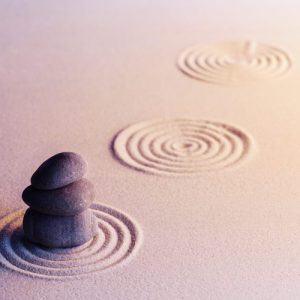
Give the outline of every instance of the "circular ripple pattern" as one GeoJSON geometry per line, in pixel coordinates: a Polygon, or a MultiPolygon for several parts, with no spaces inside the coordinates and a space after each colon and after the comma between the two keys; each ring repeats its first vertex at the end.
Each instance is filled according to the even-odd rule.
{"type": "Polygon", "coordinates": [[[137,225],[125,215],[112,208],[98,204],[93,204],[92,208],[98,223],[98,232],[94,239],[85,244],[78,247],[71,248],[51,249],[33,244],[24,239],[22,228],[22,223],[24,211],[20,210],[10,214],[0,220],[0,263],[10,269],[35,277],[58,279],[69,278],[104,270],[118,264],[123,263],[133,256],[138,249],[141,243],[141,233],[137,225]]]}
{"type": "Polygon", "coordinates": [[[254,42],[225,42],[205,47],[197,46],[187,49],[179,56],[178,63],[178,67],[182,72],[191,77],[209,83],[229,85],[241,84],[274,77],[280,76],[288,72],[291,67],[291,61],[288,55],[283,51],[275,47],[254,42]]]}
{"type": "Polygon", "coordinates": [[[147,121],[130,126],[119,133],[114,140],[113,144],[113,148],[115,156],[128,166],[138,170],[150,173],[162,175],[190,175],[199,173],[203,171],[219,169],[236,164],[245,158],[250,153],[252,142],[249,136],[241,130],[235,127],[225,124],[216,122],[187,119],[168,119],[162,120],[147,121]]]}

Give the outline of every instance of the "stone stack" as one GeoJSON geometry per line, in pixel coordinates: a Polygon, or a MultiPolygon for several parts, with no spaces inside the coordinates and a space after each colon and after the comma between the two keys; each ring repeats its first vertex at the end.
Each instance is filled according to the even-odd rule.
{"type": "Polygon", "coordinates": [[[93,238],[96,232],[96,225],[95,218],[92,212],[89,208],[92,203],[95,194],[93,186],[91,182],[83,177],[87,169],[87,165],[80,155],[70,152],[65,152],[54,155],[47,160],[36,170],[31,179],[31,185],[24,190],[22,197],[25,203],[31,207],[24,214],[23,227],[25,237],[32,242],[51,248],[72,247],[78,246],[87,242],[93,238]]]}

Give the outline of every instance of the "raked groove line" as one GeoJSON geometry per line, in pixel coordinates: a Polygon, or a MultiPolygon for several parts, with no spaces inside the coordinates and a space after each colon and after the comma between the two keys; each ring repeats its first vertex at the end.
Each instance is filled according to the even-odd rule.
{"type": "Polygon", "coordinates": [[[140,171],[160,175],[180,176],[181,175],[194,175],[206,171],[220,169],[234,165],[246,159],[252,153],[253,143],[252,138],[242,130],[236,127],[222,123],[210,121],[190,119],[163,119],[161,120],[152,120],[139,123],[127,127],[116,136],[113,142],[113,148],[114,154],[121,162],[130,167],[140,171]]]}
{"type": "Polygon", "coordinates": [[[73,248],[55,249],[51,249],[36,245],[24,240],[22,228],[22,222],[24,211],[20,210],[10,214],[0,220],[0,263],[9,269],[34,277],[39,277],[49,279],[61,279],[78,277],[92,273],[101,271],[126,262],[133,257],[139,248],[142,242],[142,234],[139,226],[126,215],[110,207],[98,204],[92,204],[92,210],[95,215],[98,225],[98,232],[93,240],[81,246],[73,248]]]}
{"type": "Polygon", "coordinates": [[[236,85],[248,83],[271,78],[281,76],[288,72],[292,65],[292,61],[287,53],[280,49],[269,45],[257,43],[253,41],[237,42],[239,41],[230,41],[207,46],[194,46],[183,51],[178,58],[177,65],[182,72],[190,77],[209,83],[225,85],[236,85]]]}

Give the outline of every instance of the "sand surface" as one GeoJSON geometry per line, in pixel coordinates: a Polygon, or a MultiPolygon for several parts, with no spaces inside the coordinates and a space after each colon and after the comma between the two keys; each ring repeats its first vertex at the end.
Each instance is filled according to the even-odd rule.
{"type": "MultiPolygon", "coordinates": [[[[32,257],[20,246],[14,248],[33,262],[32,275],[24,274],[22,264],[13,269],[0,268],[0,298],[5,300],[18,299],[237,299],[299,299],[300,289],[300,187],[300,151],[299,34],[299,4],[295,1],[205,1],[125,1],[101,3],[97,1],[4,1],[0,3],[0,75],[1,81],[0,120],[1,154],[0,217],[26,207],[21,198],[22,191],[29,183],[30,176],[41,162],[59,151],[78,151],[89,163],[88,178],[94,182],[97,193],[97,202],[105,206],[108,220],[119,226],[108,229],[108,236],[124,242],[108,263],[109,268],[83,267],[89,274],[79,279],[41,278],[36,257],[32,257]],[[190,167],[191,152],[201,157],[203,147],[213,151],[227,147],[224,160],[214,168],[204,171],[202,161],[194,157],[197,167],[190,167]],[[155,138],[154,148],[145,140],[137,147],[129,141],[125,128],[141,128],[134,124],[150,124],[155,138]],[[156,137],[156,127],[150,122],[164,118],[200,121],[202,133],[188,122],[189,130],[167,125],[156,137]],[[237,129],[213,137],[203,130],[203,121],[211,121],[237,129]],[[116,155],[113,142],[122,131],[121,155],[116,155]],[[131,246],[137,231],[140,238],[134,251],[131,246]],[[153,149],[163,157],[153,163],[153,149]],[[123,261],[125,253],[133,253],[131,257],[123,261]],[[181,176],[187,170],[193,176],[181,176]],[[128,157],[128,149],[135,154],[128,157]],[[130,166],[133,160],[139,166],[130,166]],[[123,263],[117,263],[120,256],[123,263]]],[[[46,267],[52,267],[59,256],[38,252],[46,257],[46,267]]],[[[3,234],[7,238],[18,223],[14,223],[1,234],[3,252],[3,234]]],[[[9,216],[20,222],[20,212],[9,216]]],[[[63,260],[60,275],[64,275],[66,264],[63,260]]],[[[72,264],[80,264],[71,252],[72,264]]],[[[2,219],[1,227],[8,224],[8,219],[2,219]]],[[[86,250],[78,249],[82,256],[86,250]]],[[[14,242],[18,242],[18,230],[14,242]]]]}

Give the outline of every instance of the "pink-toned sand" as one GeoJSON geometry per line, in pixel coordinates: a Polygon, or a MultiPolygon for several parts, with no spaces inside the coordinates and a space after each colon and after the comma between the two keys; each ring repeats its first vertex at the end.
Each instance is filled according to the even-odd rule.
{"type": "Polygon", "coordinates": [[[128,262],[77,280],[53,280],[30,277],[15,271],[0,268],[0,299],[109,299],[298,299],[300,292],[300,184],[300,148],[299,39],[299,4],[294,1],[222,1],[206,3],[199,1],[126,1],[120,2],[78,1],[28,1],[18,2],[5,0],[0,3],[0,71],[1,85],[0,108],[0,175],[0,217],[20,208],[26,208],[20,197],[36,167],[49,156],[62,151],[78,151],[89,163],[89,178],[94,182],[97,193],[97,202],[113,207],[129,216],[140,226],[143,234],[142,245],[134,257],[128,262]],[[224,168],[191,176],[159,176],[131,169],[122,164],[111,154],[111,142],[117,132],[133,123],[166,117],[211,120],[234,125],[250,134],[255,143],[255,154],[250,160],[236,168],[224,168]],[[272,76],[267,79],[235,86],[201,82],[179,71],[177,59],[184,49],[197,45],[213,45],[226,40],[231,41],[250,40],[280,48],[292,58],[292,69],[282,77],[272,76]]]}

